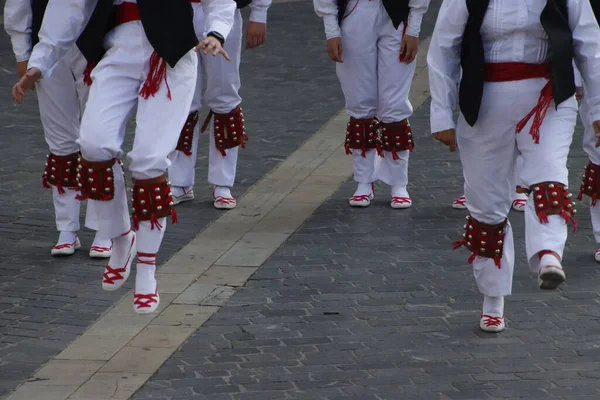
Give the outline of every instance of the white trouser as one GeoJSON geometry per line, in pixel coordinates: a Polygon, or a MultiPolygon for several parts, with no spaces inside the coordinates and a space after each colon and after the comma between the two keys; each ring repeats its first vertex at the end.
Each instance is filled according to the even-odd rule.
{"type": "MultiPolygon", "coordinates": [[[[580,117],[584,126],[583,149],[587,154],[591,162],[597,165],[600,165],[600,148],[595,147],[597,139],[592,125],[593,123],[590,113],[589,106],[586,98],[586,94],[584,89],[584,97],[580,109],[580,117]]],[[[590,211],[594,237],[596,242],[600,244],[600,202],[596,202],[595,206],[590,206],[590,211]]]]}
{"type": "MultiPolygon", "coordinates": [[[[65,58],[60,61],[50,76],[39,81],[36,85],[36,89],[42,125],[44,129],[45,139],[49,147],[50,152],[60,157],[79,152],[77,140],[79,136],[81,117],[88,97],[89,89],[83,82],[83,75],[87,62],[77,47],[73,46],[65,58]]],[[[76,198],[78,191],[67,189],[64,194],[60,194],[56,187],[52,187],[53,200],[55,211],[56,226],[58,231],[78,231],[80,227],[79,219],[80,215],[80,202],[76,198]]],[[[86,216],[86,226],[92,229],[97,229],[97,223],[93,212],[88,212],[86,216]]]]}
{"type": "MultiPolygon", "coordinates": [[[[199,52],[199,75],[196,86],[196,91],[192,105],[191,112],[200,110],[202,101],[202,70],[206,73],[207,83],[206,91],[204,95],[208,108],[217,113],[229,113],[239,105],[242,99],[239,95],[240,83],[240,72],[243,20],[240,12],[238,9],[235,14],[234,25],[225,43],[225,49],[231,58],[230,62],[219,56],[213,58],[212,54],[205,55],[199,52]]],[[[225,158],[217,149],[214,140],[214,125],[211,121],[209,136],[209,157],[208,180],[211,185],[232,187],[235,180],[239,147],[227,149],[225,158]]],[[[194,132],[192,147],[192,155],[188,156],[176,150],[171,157],[172,164],[169,170],[169,178],[173,185],[183,187],[193,186],[195,182],[195,168],[197,157],[200,127],[204,119],[200,119],[194,132]]],[[[204,21],[203,9],[200,4],[193,3],[196,33],[199,39],[203,39],[204,21]]]]}
{"type": "MultiPolygon", "coordinates": [[[[381,0],[364,1],[351,0],[346,9],[353,11],[342,21],[341,34],[343,50],[343,63],[336,64],[337,74],[344,94],[347,112],[350,116],[360,119],[378,116],[385,123],[398,122],[411,116],[413,111],[409,98],[409,92],[417,61],[407,64],[399,61],[404,24],[396,30],[381,0]]],[[[354,180],[359,183],[369,183],[379,179],[390,186],[406,186],[408,182],[408,171],[409,151],[398,152],[399,160],[393,160],[391,152],[385,152],[385,157],[379,160],[374,150],[369,151],[366,157],[361,156],[361,150],[353,150],[354,180]]]]}
{"type": "MultiPolygon", "coordinates": [[[[514,170],[517,150],[523,155],[523,165],[520,175],[523,184],[528,187],[541,182],[553,181],[568,185],[567,158],[576,122],[577,106],[574,98],[565,101],[556,109],[552,102],[540,130],[540,144],[535,144],[529,132],[533,118],[519,135],[515,133],[517,123],[536,105],[542,88],[548,80],[539,78],[512,82],[486,83],[478,120],[474,127],[470,127],[461,115],[457,127],[457,137],[463,168],[467,206],[471,215],[480,222],[493,225],[501,223],[507,217],[515,189],[514,170]]],[[[531,271],[538,272],[538,253],[543,250],[553,251],[562,257],[567,235],[567,225],[561,215],[549,215],[549,223],[541,224],[535,212],[534,201],[530,198],[524,212],[526,228],[526,249],[531,271]]],[[[474,264],[475,277],[480,291],[487,296],[505,296],[511,293],[514,259],[514,249],[511,228],[506,230],[501,270],[497,268],[491,259],[476,257],[474,264]]]]}
{"type": "MultiPolygon", "coordinates": [[[[133,178],[141,180],[155,178],[165,173],[170,164],[168,156],[176,146],[181,128],[185,121],[192,101],[197,72],[197,57],[193,50],[180,59],[175,68],[167,67],[168,88],[164,81],[155,95],[145,99],[138,95],[149,73],[149,61],[154,50],[145,35],[141,22],[135,21],[118,26],[108,34],[105,41],[108,51],[92,72],[93,81],[86,110],[83,116],[80,143],[82,154],[85,159],[92,162],[99,162],[121,157],[126,123],[137,104],[136,129],[132,150],[128,155],[133,178]],[[167,98],[170,87],[171,99],[167,98]]],[[[98,233],[102,239],[110,239],[129,231],[130,225],[124,179],[121,166],[115,163],[114,170],[115,195],[113,201],[89,201],[96,204],[99,221],[98,233]]],[[[138,239],[138,250],[145,253],[143,241],[138,239]]],[[[140,229],[148,225],[140,223],[140,229]]]]}

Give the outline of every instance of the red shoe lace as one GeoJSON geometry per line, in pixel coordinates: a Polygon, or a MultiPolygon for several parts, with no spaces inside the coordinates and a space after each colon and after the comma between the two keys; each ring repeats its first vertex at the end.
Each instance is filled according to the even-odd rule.
{"type": "Polygon", "coordinates": [[[513,201],[513,207],[525,207],[525,204],[526,206],[528,200],[526,199],[517,199],[513,201]]]}
{"type": "Polygon", "coordinates": [[[485,318],[484,322],[483,322],[486,327],[495,326],[499,326],[501,325],[503,321],[503,317],[496,317],[484,314],[483,316],[482,314],[482,318],[485,318]]]}
{"type": "Polygon", "coordinates": [[[103,278],[103,282],[109,284],[115,284],[115,280],[123,280],[125,276],[121,275],[121,274],[126,272],[126,268],[119,268],[115,269],[113,268],[109,265],[107,265],[105,269],[106,272],[104,273],[103,278]]]}
{"type": "Polygon", "coordinates": [[[54,249],[57,250],[65,249],[70,248],[75,246],[77,242],[75,240],[75,242],[68,244],[70,243],[61,244],[54,246],[54,249]]]}
{"type": "Polygon", "coordinates": [[[219,196],[214,198],[215,202],[222,204],[231,204],[236,203],[236,202],[235,198],[231,197],[225,197],[219,196]]]}
{"type": "Polygon", "coordinates": [[[100,252],[107,252],[112,250],[112,246],[110,247],[105,247],[93,245],[90,249],[91,251],[100,252]]]}
{"type": "Polygon", "coordinates": [[[353,201],[357,201],[361,202],[366,201],[370,201],[370,199],[371,195],[367,195],[369,194],[365,195],[355,195],[351,197],[352,202],[353,201]]]}
{"type": "Polygon", "coordinates": [[[392,199],[392,203],[397,204],[409,204],[411,203],[411,199],[408,197],[403,197],[393,196],[392,199]]]}
{"type": "Polygon", "coordinates": [[[466,197],[463,195],[462,195],[455,200],[453,204],[455,205],[466,206],[466,197]]]}
{"type": "Polygon", "coordinates": [[[134,293],[134,300],[135,298],[134,305],[136,305],[138,309],[139,308],[149,308],[151,307],[153,303],[157,303],[157,299],[158,293],[156,292],[152,294],[140,294],[134,293]]]}

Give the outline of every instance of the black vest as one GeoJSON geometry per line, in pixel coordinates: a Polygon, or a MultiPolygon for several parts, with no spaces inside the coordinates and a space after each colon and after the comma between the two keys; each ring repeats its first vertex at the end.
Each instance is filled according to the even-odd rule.
{"type": "MultiPolygon", "coordinates": [[[[409,4],[409,0],[382,0],[384,6],[393,23],[395,28],[398,29],[399,25],[407,19],[410,11],[409,4]]],[[[338,22],[341,24],[344,15],[346,11],[348,0],[337,0],[338,10],[338,22]]],[[[362,0],[355,0],[360,1],[362,0]]]]}
{"type": "Polygon", "coordinates": [[[235,1],[237,4],[237,8],[240,9],[244,8],[249,5],[251,4],[252,0],[235,0],[235,1]]]}
{"type": "MultiPolygon", "coordinates": [[[[158,54],[172,67],[198,43],[193,24],[193,10],[189,0],[137,0],[142,24],[148,40],[158,54]]],[[[116,24],[114,11],[113,0],[99,0],[88,24],[77,42],[78,47],[89,62],[96,63],[101,59],[105,52],[104,45],[104,37],[116,24]]]]}
{"type": "Polygon", "coordinates": [[[590,0],[591,5],[595,16],[598,22],[600,22],[600,0],[590,0]]]}
{"type": "MultiPolygon", "coordinates": [[[[462,77],[459,92],[459,103],[461,111],[467,123],[471,126],[475,124],[478,118],[483,91],[484,81],[484,49],[480,30],[489,5],[490,0],[466,0],[469,13],[469,17],[466,25],[461,48],[461,55],[462,77]]],[[[568,9],[565,0],[547,0],[547,4],[541,14],[540,21],[548,37],[549,43],[549,52],[548,57],[554,101],[557,106],[574,95],[575,91],[574,74],[572,63],[574,53],[572,41],[572,34],[568,21],[568,9]]]]}
{"type": "Polygon", "coordinates": [[[32,46],[38,43],[39,39],[38,35],[41,27],[45,11],[49,0],[31,0],[32,18],[32,46]]]}

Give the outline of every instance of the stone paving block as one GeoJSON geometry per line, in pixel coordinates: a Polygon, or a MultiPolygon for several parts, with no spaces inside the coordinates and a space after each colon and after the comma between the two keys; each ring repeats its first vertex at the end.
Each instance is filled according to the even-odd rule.
{"type": "Polygon", "coordinates": [[[118,352],[121,347],[126,345],[130,341],[132,337],[128,336],[120,336],[116,337],[111,335],[107,336],[85,335],[79,338],[55,357],[59,360],[101,360],[108,361],[118,352]]]}
{"type": "Polygon", "coordinates": [[[139,347],[127,346],[122,348],[101,368],[99,372],[114,373],[123,373],[150,374],[155,372],[168,358],[172,353],[172,349],[168,348],[148,347],[139,347]]]}
{"type": "Polygon", "coordinates": [[[192,274],[166,273],[156,272],[156,278],[159,283],[160,287],[159,288],[161,295],[166,293],[173,294],[180,294],[196,280],[198,276],[194,273],[192,274]]]}
{"type": "Polygon", "coordinates": [[[244,285],[249,278],[250,278],[258,268],[252,267],[221,266],[216,265],[206,271],[197,281],[197,283],[233,286],[239,287],[244,285]]]}
{"type": "Polygon", "coordinates": [[[174,304],[186,304],[197,305],[206,299],[214,292],[219,289],[218,285],[212,284],[199,283],[195,283],[190,286],[182,293],[175,299],[174,304]]]}
{"type": "Polygon", "coordinates": [[[178,326],[152,325],[145,328],[135,337],[128,343],[128,346],[135,347],[142,347],[146,348],[157,347],[171,348],[178,347],[196,330],[190,327],[178,326]]]}
{"type": "Polygon", "coordinates": [[[103,361],[75,360],[53,360],[43,366],[28,383],[29,385],[50,386],[74,386],[81,385],[85,382],[97,371],[102,367],[103,361]]]}
{"type": "Polygon", "coordinates": [[[78,388],[78,385],[70,386],[40,385],[36,385],[28,383],[25,383],[9,396],[5,400],[64,400],[78,388]]]}
{"type": "Polygon", "coordinates": [[[152,321],[151,325],[181,326],[194,328],[198,328],[212,316],[219,308],[212,306],[205,306],[181,304],[172,304],[160,315],[152,321]]]}
{"type": "Polygon", "coordinates": [[[128,400],[135,392],[150,376],[149,374],[129,373],[99,373],[87,382],[68,398],[68,400],[97,400],[101,399],[114,400],[128,400]]]}
{"type": "Polygon", "coordinates": [[[274,249],[278,248],[290,235],[283,233],[257,233],[251,232],[246,235],[220,258],[217,260],[216,265],[223,266],[236,266],[259,267],[270,256],[274,249]]]}

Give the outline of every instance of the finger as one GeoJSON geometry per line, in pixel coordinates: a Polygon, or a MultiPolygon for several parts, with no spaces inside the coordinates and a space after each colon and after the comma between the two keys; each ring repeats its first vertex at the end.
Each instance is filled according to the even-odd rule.
{"type": "Polygon", "coordinates": [[[221,53],[223,56],[227,61],[231,61],[231,59],[227,52],[223,49],[221,49],[221,53]]]}
{"type": "Polygon", "coordinates": [[[457,147],[456,142],[454,139],[449,146],[450,150],[450,152],[455,152],[457,147]]]}

